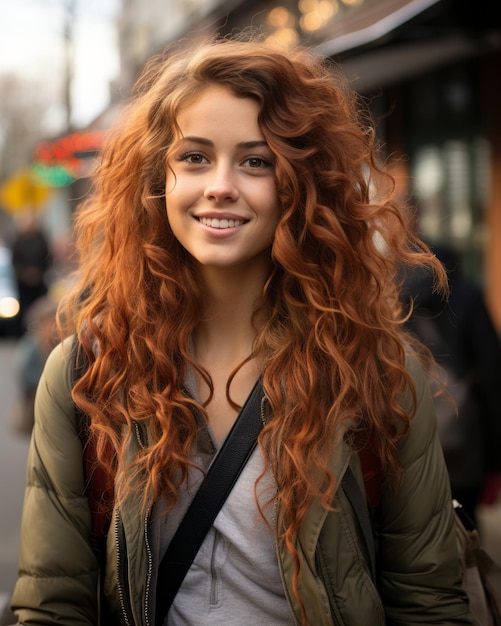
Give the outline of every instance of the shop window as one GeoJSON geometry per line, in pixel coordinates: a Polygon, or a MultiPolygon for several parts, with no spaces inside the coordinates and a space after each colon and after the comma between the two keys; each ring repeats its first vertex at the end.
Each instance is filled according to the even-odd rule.
{"type": "Polygon", "coordinates": [[[485,236],[485,226],[482,213],[488,191],[489,165],[488,144],[484,137],[471,140],[453,139],[417,147],[412,160],[411,173],[414,188],[413,193],[417,208],[417,226],[422,235],[432,243],[448,243],[463,253],[470,273],[474,275],[479,271],[480,255],[483,248],[485,236]]]}
{"type": "Polygon", "coordinates": [[[421,234],[432,243],[446,243],[461,251],[466,272],[477,279],[481,274],[481,260],[485,242],[485,227],[483,213],[488,191],[489,169],[489,145],[484,135],[479,97],[478,73],[472,65],[465,64],[446,68],[413,81],[404,88],[405,114],[404,130],[409,148],[409,161],[411,180],[411,192],[417,208],[417,226],[421,234]]]}

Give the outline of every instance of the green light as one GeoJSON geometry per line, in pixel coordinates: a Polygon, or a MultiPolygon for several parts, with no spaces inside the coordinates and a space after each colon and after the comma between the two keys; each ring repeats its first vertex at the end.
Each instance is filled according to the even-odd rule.
{"type": "Polygon", "coordinates": [[[65,187],[72,183],[75,179],[62,165],[48,166],[36,162],[32,167],[34,173],[45,186],[52,187],[65,187]]]}

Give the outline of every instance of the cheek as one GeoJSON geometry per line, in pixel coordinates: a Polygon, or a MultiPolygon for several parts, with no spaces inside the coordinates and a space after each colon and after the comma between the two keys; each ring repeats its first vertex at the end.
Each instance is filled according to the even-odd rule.
{"type": "Polygon", "coordinates": [[[259,196],[259,203],[263,208],[269,219],[277,219],[280,211],[280,203],[278,197],[276,185],[274,180],[268,181],[260,187],[258,192],[259,196]]]}

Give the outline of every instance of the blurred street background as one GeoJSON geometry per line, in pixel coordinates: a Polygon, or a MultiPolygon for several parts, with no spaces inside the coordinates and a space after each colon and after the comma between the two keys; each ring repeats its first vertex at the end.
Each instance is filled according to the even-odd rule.
{"type": "MultiPolygon", "coordinates": [[[[52,344],[54,309],[72,269],[72,219],[79,202],[88,192],[104,134],[117,118],[146,60],[180,37],[193,42],[211,35],[228,35],[252,27],[278,47],[300,42],[336,61],[371,108],[384,156],[395,176],[398,196],[407,204],[414,227],[433,248],[450,251],[484,307],[479,324],[465,317],[464,335],[456,336],[465,370],[484,361],[480,336],[487,337],[491,389],[501,392],[501,367],[497,354],[501,325],[501,22],[495,3],[466,0],[15,0],[0,0],[0,607],[6,602],[15,581],[20,519],[33,393],[45,357],[52,344]]],[[[497,467],[481,467],[489,487],[473,495],[484,542],[501,563],[501,437],[484,433],[499,433],[501,405],[490,398],[489,424],[481,431],[499,460],[497,467]]],[[[462,466],[471,476],[480,466],[465,454],[462,466]]],[[[459,308],[448,318],[459,320],[459,308]]]]}

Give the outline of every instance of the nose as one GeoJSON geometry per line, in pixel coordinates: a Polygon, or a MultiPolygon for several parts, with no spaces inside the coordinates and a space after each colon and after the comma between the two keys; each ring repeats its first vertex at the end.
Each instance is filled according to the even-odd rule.
{"type": "Polygon", "coordinates": [[[235,179],[235,174],[229,164],[220,163],[211,170],[204,194],[206,199],[212,200],[217,202],[228,201],[235,201],[239,195],[235,179]]]}

